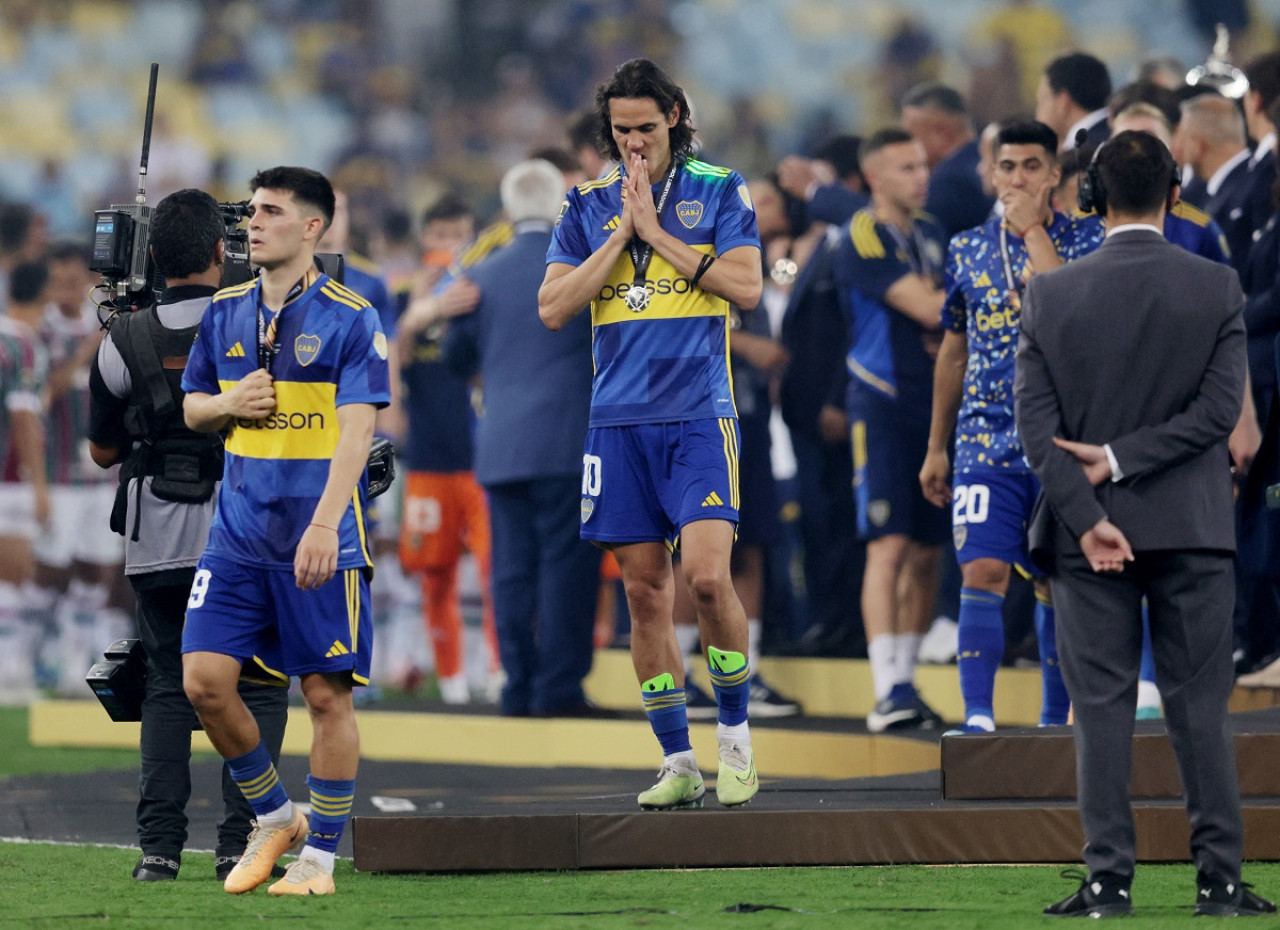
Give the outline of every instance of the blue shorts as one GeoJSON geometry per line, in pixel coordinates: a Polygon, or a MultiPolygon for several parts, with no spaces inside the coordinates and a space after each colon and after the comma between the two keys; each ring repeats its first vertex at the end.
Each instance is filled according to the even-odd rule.
{"type": "Polygon", "coordinates": [[[674,550],[678,545],[680,529],[687,524],[702,519],[723,519],[737,525],[739,517],[738,469],[740,438],[737,422],[734,418],[713,418],[679,422],[593,428],[588,431],[585,447],[581,505],[581,538],[604,545],[659,541],[674,550]]]}
{"type": "Polygon", "coordinates": [[[364,569],[339,570],[331,580],[315,590],[299,590],[292,572],[259,568],[205,554],[200,558],[187,607],[182,644],[183,653],[204,651],[255,662],[277,679],[316,673],[349,673],[354,684],[369,684],[373,634],[368,577],[364,569]]]}
{"type": "Polygon", "coordinates": [[[861,539],[868,541],[891,535],[902,535],[924,546],[942,546],[947,539],[948,519],[945,511],[930,504],[923,495],[917,475],[927,450],[929,426],[927,420],[903,416],[894,403],[869,398],[849,407],[854,471],[854,493],[858,508],[858,532],[861,539]]]}
{"type": "Polygon", "coordinates": [[[985,471],[954,475],[952,511],[953,540],[959,565],[981,558],[993,558],[1014,566],[1027,578],[1042,574],[1030,560],[1027,545],[1027,528],[1032,509],[1040,489],[1038,479],[1031,473],[985,471]]]}

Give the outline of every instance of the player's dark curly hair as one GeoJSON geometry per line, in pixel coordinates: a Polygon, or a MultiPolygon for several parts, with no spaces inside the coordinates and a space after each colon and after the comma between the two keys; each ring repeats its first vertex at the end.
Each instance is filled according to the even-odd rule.
{"type": "Polygon", "coordinates": [[[336,207],[335,196],[332,185],[324,175],[317,171],[302,167],[279,166],[260,171],[250,180],[250,189],[256,192],[259,188],[290,191],[297,202],[308,205],[319,212],[325,221],[324,230],[332,223],[336,207]]]}
{"type": "Polygon", "coordinates": [[[673,158],[688,158],[693,150],[693,137],[695,130],[691,121],[689,106],[682,88],[677,85],[656,65],[648,59],[636,58],[619,65],[612,78],[598,86],[596,94],[597,128],[599,144],[602,151],[614,160],[621,161],[622,155],[613,137],[609,101],[615,98],[648,98],[654,100],[661,112],[669,116],[675,106],[679,108],[679,118],[670,131],[670,148],[673,158]]]}

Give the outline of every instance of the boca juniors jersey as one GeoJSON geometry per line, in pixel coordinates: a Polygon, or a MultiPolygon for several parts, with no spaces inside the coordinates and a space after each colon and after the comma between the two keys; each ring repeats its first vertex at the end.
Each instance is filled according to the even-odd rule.
{"type": "MultiPolygon", "coordinates": [[[[950,242],[945,277],[946,298],[942,313],[943,327],[967,337],[968,357],[957,424],[953,467],[956,474],[985,469],[1003,469],[1022,472],[1030,470],[1015,430],[1013,388],[1021,304],[1019,296],[1032,272],[1023,240],[1011,234],[1005,236],[1008,264],[1001,246],[1001,220],[993,219],[982,225],[957,234],[950,242]]],[[[1072,218],[1056,212],[1048,231],[1059,256],[1068,262],[1095,250],[1103,242],[1104,228],[1096,216],[1072,218]]]]}
{"type": "Polygon", "coordinates": [[[884,296],[894,283],[910,273],[918,273],[941,285],[945,234],[938,224],[921,212],[914,215],[910,234],[878,221],[870,208],[856,212],[836,250],[834,273],[850,327],[850,347],[847,357],[851,398],[864,392],[897,402],[902,413],[928,419],[932,397],[933,361],[926,346],[927,329],[888,304],[884,296]]]}
{"type": "MultiPolygon", "coordinates": [[[[728,350],[729,302],[694,285],[654,250],[645,278],[650,298],[644,310],[632,311],[625,300],[636,274],[630,251],[623,252],[591,305],[595,375],[593,381],[590,427],[735,417],[728,350]]],[[[754,209],[744,181],[736,172],[689,159],[678,166],[661,218],[662,228],[699,251],[716,256],[743,245],[760,246],[754,209]]],[[[570,190],[548,250],[547,262],[578,266],[603,245],[621,220],[624,170],[619,165],[599,179],[570,190]]],[[[666,179],[665,174],[652,189],[656,205],[666,179]]]]}
{"type": "MultiPolygon", "coordinates": [[[[324,489],[339,433],[336,408],[357,402],[384,408],[390,401],[387,342],[376,311],[357,294],[321,274],[280,312],[274,344],[279,348],[272,365],[277,408],[261,420],[233,418],[226,437],[224,476],[206,552],[234,561],[274,569],[292,569],[295,550],[324,489]]],[[[184,391],[219,394],[258,368],[260,279],[219,291],[204,316],[183,377],[184,391]]],[[[338,570],[372,565],[367,533],[365,492],[368,478],[362,478],[339,525],[338,570]]]]}

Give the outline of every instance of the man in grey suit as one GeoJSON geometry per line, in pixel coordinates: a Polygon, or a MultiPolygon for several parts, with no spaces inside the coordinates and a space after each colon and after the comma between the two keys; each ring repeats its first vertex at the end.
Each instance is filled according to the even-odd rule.
{"type": "Polygon", "coordinates": [[[565,177],[550,162],[534,158],[511,167],[500,184],[503,206],[514,227],[512,242],[466,272],[482,295],[473,313],[454,319],[443,348],[445,362],[462,377],[482,376],[485,409],[477,425],[475,472],[488,495],[492,533],[494,614],[505,681],[501,699],[501,713],[510,716],[592,716],[598,713],[584,695],[582,681],[590,670],[601,551],[578,537],[583,445],[587,432],[592,376],[590,321],[585,314],[554,333],[541,324],[536,308],[553,223],[565,196],[565,177]]]}
{"type": "Polygon", "coordinates": [[[1149,133],[1121,132],[1101,148],[1089,173],[1095,200],[1108,225],[1107,240],[1094,254],[1030,280],[1023,314],[1015,383],[1015,417],[1029,462],[1043,485],[1042,505],[1032,522],[1030,545],[1054,581],[1060,661],[1074,708],[1078,792],[1088,874],[1077,891],[1044,911],[1051,916],[1110,916],[1130,913],[1135,841],[1129,794],[1132,737],[1142,636],[1141,599],[1147,598],[1158,682],[1187,800],[1198,889],[1195,913],[1222,916],[1272,913],[1276,907],[1241,884],[1242,821],[1227,703],[1232,684],[1233,524],[1228,438],[1240,412],[1246,364],[1241,291],[1235,271],[1169,244],[1161,234],[1163,214],[1170,205],[1176,168],[1166,147],[1149,133]]]}

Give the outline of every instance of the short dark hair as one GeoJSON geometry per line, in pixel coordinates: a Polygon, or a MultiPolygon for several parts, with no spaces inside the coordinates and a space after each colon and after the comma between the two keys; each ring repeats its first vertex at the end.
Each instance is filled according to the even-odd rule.
{"type": "Polygon", "coordinates": [[[450,192],[443,195],[423,211],[421,218],[421,226],[425,227],[432,222],[474,217],[473,212],[464,199],[455,193],[450,192]]]}
{"type": "Polygon", "coordinates": [[[609,101],[616,98],[651,98],[663,114],[668,116],[678,106],[680,113],[677,122],[670,130],[670,149],[673,158],[686,158],[692,153],[694,128],[691,121],[689,106],[683,89],[674,83],[658,66],[648,59],[638,58],[626,62],[619,66],[611,78],[597,86],[596,99],[597,138],[600,150],[616,161],[622,161],[622,155],[613,137],[609,101]]]}
{"type": "Polygon", "coordinates": [[[49,264],[73,261],[87,266],[91,257],[91,249],[85,244],[79,241],[65,239],[56,241],[50,245],[46,253],[46,260],[49,264]]]}
{"type": "Polygon", "coordinates": [[[1088,111],[1094,111],[1104,107],[1112,91],[1112,85],[1108,69],[1100,59],[1086,53],[1072,53],[1053,59],[1045,69],[1044,74],[1049,86],[1054,93],[1065,91],[1077,105],[1088,111]]]}
{"type": "Polygon", "coordinates": [[[914,86],[907,91],[901,102],[901,107],[933,108],[957,116],[967,116],[967,110],[964,100],[960,93],[955,89],[937,82],[925,82],[914,86]]]}
{"type": "Polygon", "coordinates": [[[1242,69],[1249,83],[1249,89],[1259,94],[1264,112],[1268,109],[1273,101],[1280,97],[1280,50],[1260,54],[1251,59],[1242,69]]]}
{"type": "Polygon", "coordinates": [[[1042,122],[1033,119],[1019,118],[1001,123],[996,135],[995,144],[996,152],[1003,145],[1038,145],[1043,147],[1051,160],[1056,160],[1059,141],[1057,134],[1052,128],[1042,122]]]}
{"type": "Polygon", "coordinates": [[[1182,120],[1179,94],[1163,86],[1150,81],[1139,80],[1124,86],[1114,92],[1107,101],[1107,109],[1112,120],[1129,107],[1136,103],[1144,103],[1154,107],[1160,111],[1173,128],[1182,120]]]}
{"type": "Polygon", "coordinates": [[[563,174],[582,170],[576,157],[563,149],[558,147],[546,147],[533,150],[527,156],[529,160],[539,159],[549,162],[563,174]]]}
{"type": "Polygon", "coordinates": [[[868,158],[877,152],[890,146],[917,141],[912,134],[898,127],[888,127],[879,130],[863,141],[860,152],[860,160],[864,165],[868,158]]]}
{"type": "Polygon", "coordinates": [[[1165,202],[1171,189],[1176,166],[1168,149],[1162,141],[1147,132],[1127,130],[1111,138],[1099,148],[1095,163],[1106,197],[1108,208],[1131,214],[1151,213],[1165,202]]]}
{"type": "Polygon", "coordinates": [[[319,212],[324,219],[324,231],[332,222],[336,208],[334,190],[329,180],[319,172],[305,167],[277,166],[257,173],[250,181],[251,191],[261,189],[290,191],[297,202],[310,206],[319,212]]]}
{"type": "Polygon", "coordinates": [[[30,303],[39,299],[46,286],[48,279],[48,267],[43,261],[29,261],[20,263],[10,272],[8,291],[10,301],[17,303],[30,303]]]}
{"type": "Polygon", "coordinates": [[[186,278],[207,270],[214,261],[218,242],[225,238],[225,225],[217,202],[206,192],[195,189],[182,189],[163,198],[156,207],[151,229],[151,249],[157,270],[167,279],[186,278]]]}
{"type": "Polygon", "coordinates": [[[1067,151],[1058,156],[1058,163],[1061,169],[1061,177],[1064,182],[1081,173],[1091,164],[1097,146],[1091,145],[1085,145],[1067,151]]]}
{"type": "Polygon", "coordinates": [[[818,146],[814,153],[815,158],[828,162],[833,166],[838,177],[842,180],[861,175],[860,152],[863,140],[858,135],[842,134],[831,137],[818,146]]]}
{"type": "Polygon", "coordinates": [[[11,254],[19,251],[25,246],[34,222],[34,210],[27,204],[12,202],[0,204],[0,253],[11,254]]]}
{"type": "Polygon", "coordinates": [[[598,133],[598,117],[595,112],[588,110],[583,110],[576,113],[571,117],[567,130],[570,143],[575,150],[584,147],[590,147],[600,152],[598,133]]]}

